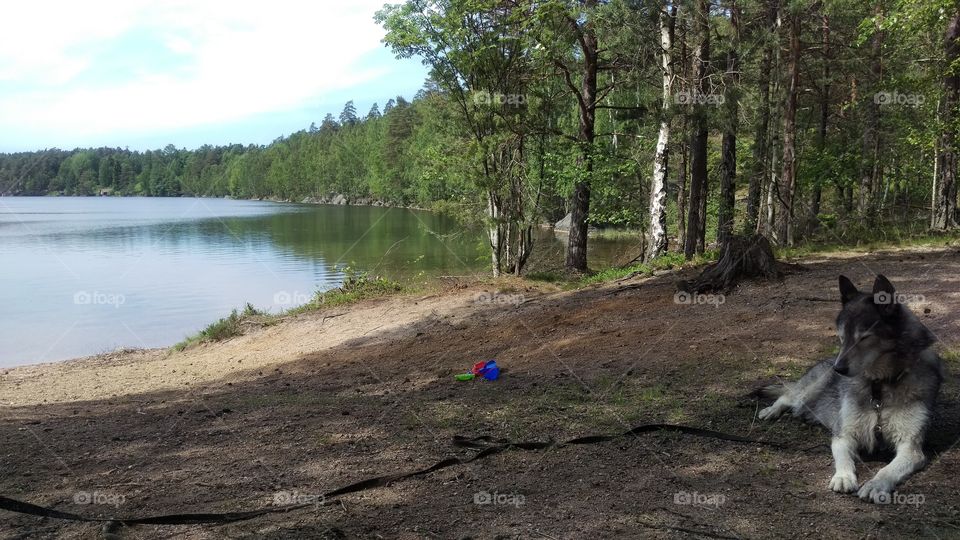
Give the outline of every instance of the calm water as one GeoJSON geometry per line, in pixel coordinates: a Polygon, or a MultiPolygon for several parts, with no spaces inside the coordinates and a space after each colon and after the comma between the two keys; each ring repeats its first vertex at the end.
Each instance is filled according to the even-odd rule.
{"type": "MultiPolygon", "coordinates": [[[[0,366],[43,362],[109,351],[121,347],[157,347],[173,344],[247,302],[274,313],[308,301],[315,291],[338,287],[347,267],[403,280],[439,274],[463,275],[487,271],[488,256],[480,234],[462,233],[453,221],[427,212],[367,207],[294,205],[266,202],[184,198],[6,198],[0,202],[0,366]]],[[[594,241],[592,266],[602,266],[629,250],[620,242],[594,241]]],[[[538,241],[541,262],[562,252],[562,242],[548,233],[538,241]]]]}

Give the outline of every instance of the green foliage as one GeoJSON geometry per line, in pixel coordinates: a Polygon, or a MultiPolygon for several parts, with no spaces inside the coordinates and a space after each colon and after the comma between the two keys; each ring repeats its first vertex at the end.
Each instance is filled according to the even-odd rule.
{"type": "Polygon", "coordinates": [[[309,303],[289,310],[286,314],[300,314],[320,309],[354,303],[361,300],[386,296],[404,291],[404,287],[400,283],[377,276],[371,276],[366,273],[352,274],[348,272],[348,276],[340,287],[329,291],[318,292],[309,303]]]}
{"type": "Polygon", "coordinates": [[[94,195],[109,187],[115,195],[176,196],[180,195],[292,200],[341,194],[349,200],[376,199],[390,204],[428,206],[433,202],[474,196],[468,177],[450,173],[462,169],[454,164],[466,153],[459,138],[451,128],[447,101],[437,94],[425,94],[411,103],[398,97],[387,112],[358,117],[351,102],[344,110],[340,124],[329,114],[320,126],[300,131],[265,146],[203,146],[193,151],[172,147],[141,152],[112,148],[42,151],[0,155],[0,192],[24,195],[94,195]]]}
{"type": "Polygon", "coordinates": [[[789,248],[781,247],[775,249],[775,253],[778,258],[797,258],[816,253],[847,252],[861,252],[868,253],[880,250],[901,247],[936,247],[955,246],[960,240],[960,233],[955,231],[943,233],[930,231],[925,222],[909,222],[905,223],[890,223],[877,225],[855,224],[836,225],[834,232],[821,230],[805,241],[789,248]]]}
{"type": "Polygon", "coordinates": [[[348,275],[341,287],[326,292],[318,292],[312,300],[306,304],[275,315],[257,309],[248,302],[242,311],[232,310],[229,315],[214,322],[198,333],[187,338],[173,346],[173,350],[181,351],[199,344],[223,341],[243,334],[243,325],[254,324],[261,326],[269,326],[278,322],[285,316],[302,314],[326,308],[351,304],[362,300],[381,297],[399,293],[406,290],[400,283],[364,273],[351,273],[348,269],[348,275]]]}
{"type": "Polygon", "coordinates": [[[716,259],[717,254],[715,250],[711,250],[695,257],[689,261],[685,259],[682,253],[667,253],[654,259],[648,263],[638,263],[623,267],[609,268],[579,279],[578,286],[608,282],[632,276],[651,276],[655,271],[676,269],[688,266],[696,266],[708,263],[716,259]]]}
{"type": "Polygon", "coordinates": [[[208,325],[205,329],[193,336],[187,338],[174,346],[174,350],[180,351],[198,344],[202,343],[223,341],[242,334],[242,324],[254,318],[268,317],[268,314],[254,308],[251,304],[247,303],[243,311],[239,313],[235,308],[228,316],[208,325]]]}

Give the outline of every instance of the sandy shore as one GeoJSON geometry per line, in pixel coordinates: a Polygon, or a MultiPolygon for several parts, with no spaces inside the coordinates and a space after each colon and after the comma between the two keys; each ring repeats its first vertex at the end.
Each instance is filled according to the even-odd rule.
{"type": "Polygon", "coordinates": [[[455,323],[496,302],[530,299],[548,287],[525,287],[525,293],[498,293],[496,288],[475,286],[463,289],[456,287],[425,296],[401,296],[381,299],[290,317],[265,327],[248,326],[242,336],[223,342],[202,344],[180,352],[169,349],[124,350],[111,353],[56,362],[0,369],[0,396],[4,405],[18,406],[114,398],[156,391],[205,389],[258,377],[264,372],[312,353],[362,343],[367,336],[376,333],[389,333],[399,338],[416,332],[417,323],[433,320],[455,323]]]}

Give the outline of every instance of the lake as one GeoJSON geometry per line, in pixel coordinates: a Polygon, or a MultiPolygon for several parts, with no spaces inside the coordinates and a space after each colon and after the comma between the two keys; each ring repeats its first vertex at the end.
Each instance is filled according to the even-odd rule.
{"type": "MultiPolygon", "coordinates": [[[[423,280],[440,274],[471,275],[488,273],[489,256],[481,233],[464,231],[451,219],[425,211],[355,206],[323,206],[205,198],[3,197],[0,206],[0,367],[44,362],[111,351],[121,347],[159,347],[171,345],[248,302],[261,309],[277,312],[308,302],[316,291],[338,287],[347,271],[369,272],[402,281],[423,280]]],[[[591,267],[600,268],[636,249],[637,240],[591,240],[591,267]]],[[[564,241],[549,231],[538,231],[536,261],[560,260],[564,241]]]]}

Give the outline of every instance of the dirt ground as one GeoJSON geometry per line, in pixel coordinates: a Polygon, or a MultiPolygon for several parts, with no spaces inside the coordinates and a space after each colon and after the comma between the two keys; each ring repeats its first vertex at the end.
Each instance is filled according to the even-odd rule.
{"type": "MultiPolygon", "coordinates": [[[[960,446],[960,385],[957,380],[960,297],[960,250],[949,248],[806,259],[781,282],[746,284],[713,303],[679,304],[674,299],[675,274],[566,292],[517,281],[492,287],[455,285],[429,297],[395,297],[296,317],[221,344],[204,345],[183,352],[139,351],[0,371],[0,494],[85,515],[113,516],[245,510],[270,505],[280,493],[301,501],[363,478],[426,466],[444,457],[472,453],[450,446],[453,435],[484,435],[523,440],[561,440],[585,434],[623,431],[635,424],[671,421],[792,445],[795,451],[660,432],[599,444],[534,452],[512,451],[304,509],[228,525],[142,526],[121,529],[120,538],[796,538],[960,537],[960,446]],[[836,280],[840,272],[866,287],[877,271],[886,274],[902,293],[918,295],[910,306],[939,338],[951,373],[944,387],[927,449],[932,464],[904,484],[894,505],[871,505],[827,490],[833,464],[826,447],[803,450],[829,441],[825,430],[786,418],[770,425],[756,422],[756,404],[742,396],[759,385],[797,377],[806,367],[835,350],[836,280]],[[453,377],[478,361],[493,358],[502,366],[501,380],[458,382],[453,377]]],[[[101,527],[0,512],[0,538],[98,538],[101,527]]],[[[861,481],[884,464],[879,458],[858,465],[861,481]]]]}

